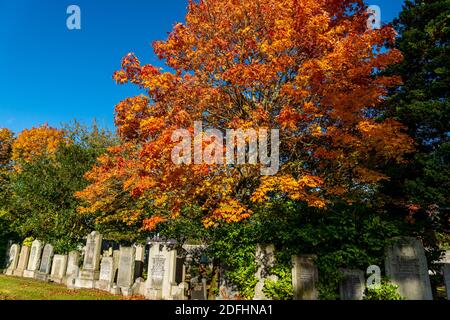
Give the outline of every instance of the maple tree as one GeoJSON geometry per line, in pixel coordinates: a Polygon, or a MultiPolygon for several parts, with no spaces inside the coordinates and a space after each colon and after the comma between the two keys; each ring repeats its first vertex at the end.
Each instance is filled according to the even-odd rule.
{"type": "Polygon", "coordinates": [[[65,135],[64,130],[56,129],[45,124],[38,127],[34,127],[30,129],[25,129],[19,133],[12,146],[12,159],[19,167],[21,163],[28,163],[42,156],[50,156],[56,152],[61,143],[68,143],[69,141],[65,135]]]}
{"type": "MultiPolygon", "coordinates": [[[[389,178],[379,168],[388,161],[402,163],[404,154],[412,151],[413,142],[404,132],[403,126],[395,120],[380,117],[384,112],[382,103],[389,87],[400,84],[400,77],[380,75],[379,71],[403,59],[398,49],[382,50],[385,44],[394,42],[395,32],[391,25],[368,31],[366,5],[361,0],[261,0],[249,1],[227,0],[189,1],[185,24],[177,23],[166,41],[155,42],[153,46],[155,52],[172,71],[167,71],[142,63],[132,52],[123,58],[121,69],[113,74],[118,84],[132,83],[147,93],[125,99],[116,106],[115,124],[122,143],[100,158],[100,163],[86,175],[92,184],[77,195],[87,202],[79,212],[97,215],[99,221],[110,219],[113,215],[120,220],[141,223],[143,230],[152,230],[161,222],[176,218],[190,207],[200,208],[199,216],[205,226],[210,227],[225,222],[236,222],[251,216],[254,206],[263,205],[274,199],[288,199],[306,203],[309,207],[323,208],[340,198],[350,202],[370,198],[380,182],[389,178]],[[222,130],[254,128],[280,129],[280,171],[274,176],[260,176],[260,165],[183,164],[175,165],[171,160],[171,152],[176,144],[171,138],[175,129],[185,128],[192,133],[194,121],[202,121],[204,127],[222,130]],[[124,197],[131,197],[133,202],[123,201],[124,197]]],[[[203,139],[204,147],[212,142],[203,139]]]]}

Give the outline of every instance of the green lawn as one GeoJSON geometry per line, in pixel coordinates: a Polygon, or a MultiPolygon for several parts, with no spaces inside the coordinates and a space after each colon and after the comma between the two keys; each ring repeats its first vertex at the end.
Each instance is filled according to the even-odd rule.
{"type": "Polygon", "coordinates": [[[82,289],[72,290],[63,285],[43,282],[32,279],[23,278],[0,275],[0,300],[120,300],[125,298],[121,296],[116,296],[103,291],[86,289],[82,289]]]}

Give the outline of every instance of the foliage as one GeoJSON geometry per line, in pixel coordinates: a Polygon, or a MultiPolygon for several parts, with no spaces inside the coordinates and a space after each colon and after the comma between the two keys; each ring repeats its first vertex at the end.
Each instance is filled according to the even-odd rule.
{"type": "MultiPolygon", "coordinates": [[[[107,134],[102,134],[97,128],[79,130],[75,136],[73,131],[72,136],[78,139],[69,139],[66,133],[71,131],[57,131],[65,134],[61,139],[61,143],[50,153],[40,153],[30,157],[30,153],[24,151],[33,146],[38,150],[48,149],[48,139],[42,138],[47,136],[44,131],[45,126],[37,130],[26,130],[18,136],[19,143],[15,143],[16,157],[23,154],[24,158],[15,158],[20,165],[20,170],[11,173],[12,200],[7,211],[7,215],[11,228],[17,232],[22,238],[33,237],[54,244],[56,252],[66,252],[78,245],[83,237],[92,227],[92,222],[79,215],[76,210],[80,204],[73,194],[88,185],[83,175],[96,163],[96,158],[115,141],[109,139],[107,134]],[[92,141],[87,143],[82,143],[78,141],[92,141]],[[44,146],[38,144],[43,142],[44,146]]],[[[48,135],[51,142],[56,135],[55,130],[50,129],[48,135]]]]}
{"type": "Polygon", "coordinates": [[[397,292],[398,286],[384,279],[383,279],[380,285],[381,286],[370,288],[366,288],[363,299],[366,300],[404,300],[404,297],[403,297],[397,292]]]}
{"type": "Polygon", "coordinates": [[[278,265],[271,270],[270,271],[271,274],[276,276],[278,280],[273,280],[269,278],[265,280],[263,291],[266,296],[274,300],[290,300],[293,298],[293,294],[292,275],[291,266],[282,265],[278,265]]]}
{"type": "Polygon", "coordinates": [[[417,151],[408,158],[409,162],[401,166],[390,164],[385,171],[391,178],[382,191],[388,196],[386,210],[399,213],[415,226],[417,235],[423,238],[426,246],[435,246],[438,238],[448,242],[450,231],[450,219],[448,190],[450,189],[450,134],[448,125],[450,121],[449,89],[450,83],[450,62],[448,58],[450,51],[450,27],[450,2],[446,0],[407,0],[398,18],[394,20],[394,25],[399,34],[395,47],[403,52],[404,57],[403,61],[389,67],[386,74],[392,76],[401,76],[403,84],[392,89],[389,96],[387,117],[396,119],[408,126],[408,134],[414,138],[417,151]],[[447,240],[441,239],[447,236],[447,240]]]}
{"type": "MultiPolygon", "coordinates": [[[[167,40],[154,43],[154,51],[172,71],[164,72],[154,66],[142,64],[134,54],[129,54],[122,59],[122,68],[113,75],[118,84],[131,83],[144,90],[147,94],[128,98],[117,104],[115,121],[121,141],[120,146],[109,151],[87,176],[92,185],[77,195],[87,202],[80,211],[91,214],[117,215],[113,218],[135,231],[137,222],[141,224],[141,232],[153,231],[158,223],[179,218],[187,207],[196,206],[202,209],[201,220],[205,227],[217,226],[222,222],[237,222],[252,216],[254,205],[270,201],[275,197],[303,202],[312,207],[322,208],[338,199],[350,202],[366,198],[386,176],[379,171],[386,161],[401,162],[404,154],[412,150],[410,140],[403,132],[403,128],[396,120],[376,118],[381,112],[381,102],[389,87],[398,83],[398,77],[380,76],[375,72],[401,60],[399,50],[382,51],[384,43],[394,41],[395,31],[389,26],[370,31],[366,29],[367,16],[363,2],[359,0],[339,1],[262,0],[243,2],[212,0],[210,1],[190,2],[185,24],[177,23],[167,40]],[[174,165],[171,160],[172,150],[178,143],[171,140],[173,130],[185,128],[192,135],[195,120],[202,121],[204,127],[220,129],[263,128],[280,129],[280,150],[281,168],[277,175],[260,177],[260,165],[224,165],[194,164],[174,165]]],[[[202,147],[212,146],[204,138],[202,147]]],[[[193,140],[203,137],[200,133],[193,140]]]]}

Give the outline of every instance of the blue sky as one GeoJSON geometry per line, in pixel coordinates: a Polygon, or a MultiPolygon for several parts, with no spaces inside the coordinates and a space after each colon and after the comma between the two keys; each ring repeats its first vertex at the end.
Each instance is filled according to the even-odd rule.
{"type": "MultiPolygon", "coordinates": [[[[139,92],[131,86],[117,86],[112,79],[112,73],[120,67],[121,58],[128,52],[135,52],[142,62],[162,66],[152,52],[151,43],[156,40],[163,40],[176,22],[183,22],[188,0],[71,0],[0,0],[0,127],[7,127],[16,132],[45,123],[56,126],[75,118],[85,123],[90,123],[95,118],[100,125],[113,129],[114,106],[121,100],[139,92]],[[81,30],[68,30],[66,26],[66,8],[73,3],[81,8],[81,30]]],[[[379,5],[382,11],[382,22],[390,22],[400,11],[404,0],[367,0],[368,4],[379,5]]]]}

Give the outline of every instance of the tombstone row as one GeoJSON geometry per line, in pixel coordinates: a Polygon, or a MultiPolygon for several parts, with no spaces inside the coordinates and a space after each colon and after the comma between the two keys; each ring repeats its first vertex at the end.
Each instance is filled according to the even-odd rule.
{"type": "MultiPolygon", "coordinates": [[[[167,243],[151,242],[147,257],[147,279],[143,280],[144,263],[146,254],[144,245],[136,245],[128,247],[122,246],[117,250],[108,249],[102,252],[102,235],[95,231],[87,236],[82,265],[80,267],[81,255],[79,251],[72,251],[68,255],[54,254],[53,245],[37,240],[33,241],[31,247],[15,244],[11,245],[8,254],[9,260],[5,274],[65,284],[70,288],[93,288],[125,296],[140,295],[153,300],[187,299],[189,287],[191,299],[207,299],[206,279],[191,279],[189,270],[192,258],[189,252],[198,249],[199,246],[184,246],[188,254],[183,259],[179,256],[177,250],[167,243]]],[[[398,286],[398,292],[408,300],[432,300],[432,295],[427,263],[423,246],[420,240],[402,236],[386,249],[385,266],[386,274],[392,282],[398,286]]],[[[315,263],[316,255],[292,256],[292,281],[295,300],[318,300],[318,269],[315,263]]],[[[268,272],[275,264],[275,249],[273,245],[258,245],[256,251],[257,270],[255,275],[258,281],[255,288],[254,300],[267,300],[263,288],[266,279],[278,280],[268,272]]],[[[364,272],[360,270],[342,269],[343,279],[340,284],[340,300],[362,300],[365,289],[365,281],[364,272]]],[[[226,278],[226,268],[220,268],[218,299],[239,299],[239,291],[226,278]]],[[[443,261],[443,272],[448,296],[450,300],[450,261],[443,261]]]]}
{"type": "MultiPolygon", "coordinates": [[[[398,286],[398,293],[408,300],[433,300],[427,262],[424,249],[420,240],[409,237],[394,238],[393,244],[386,248],[385,261],[386,274],[392,283],[398,286]]],[[[294,292],[293,299],[298,300],[318,300],[318,270],[314,262],[317,256],[313,255],[292,256],[292,283],[294,292]]],[[[340,300],[362,300],[367,286],[363,270],[341,269],[342,279],[339,288],[340,300]]],[[[267,300],[262,290],[266,279],[272,277],[272,281],[277,279],[269,275],[269,270],[275,263],[274,253],[275,249],[273,245],[264,246],[258,245],[256,251],[256,260],[258,267],[255,275],[258,280],[255,290],[254,300],[267,300]]],[[[446,287],[447,297],[450,301],[450,261],[443,259],[442,264],[442,270],[446,287]]],[[[446,253],[450,257],[450,251],[446,253]]]]}

